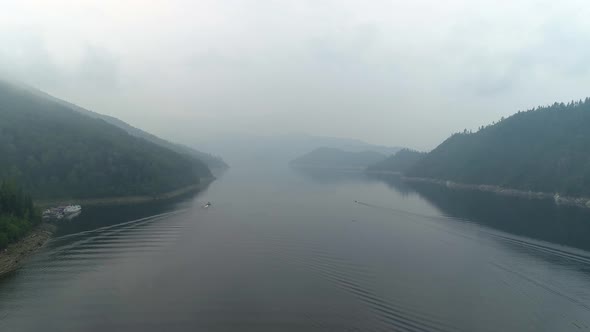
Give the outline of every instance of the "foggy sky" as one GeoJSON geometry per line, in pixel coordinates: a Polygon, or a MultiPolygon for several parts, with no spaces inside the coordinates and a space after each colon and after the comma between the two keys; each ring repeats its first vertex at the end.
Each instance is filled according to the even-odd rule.
{"type": "Polygon", "coordinates": [[[114,116],[163,137],[192,145],[209,138],[230,133],[262,134],[267,135],[296,132],[327,136],[358,138],[372,143],[430,149],[451,134],[464,128],[473,129],[518,111],[554,102],[590,97],[590,19],[590,8],[585,1],[500,1],[496,0],[394,1],[305,0],[281,1],[198,0],[194,1],[20,1],[2,1],[0,16],[0,74],[21,80],[54,95],[95,111],[114,116]]]}

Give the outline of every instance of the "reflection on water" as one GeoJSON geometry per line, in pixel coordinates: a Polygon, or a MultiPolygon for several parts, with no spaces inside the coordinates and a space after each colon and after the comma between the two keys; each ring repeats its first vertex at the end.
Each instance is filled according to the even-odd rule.
{"type": "Polygon", "coordinates": [[[96,229],[103,227],[160,214],[169,211],[181,209],[191,205],[193,201],[199,194],[199,192],[190,192],[174,198],[137,204],[126,204],[106,206],[84,206],[82,212],[69,220],[55,222],[58,227],[55,236],[59,236],[96,229]]]}
{"type": "Polygon", "coordinates": [[[163,202],[152,202],[143,204],[131,205],[101,206],[84,206],[81,214],[72,220],[64,220],[55,223],[58,226],[56,236],[60,236],[95,229],[102,227],[113,225],[128,221],[142,218],[158,214],[176,209],[185,204],[191,201],[191,198],[184,197],[177,200],[170,200],[163,202]]]}
{"type": "Polygon", "coordinates": [[[590,257],[582,240],[589,228],[582,222],[586,211],[557,207],[541,202],[520,201],[492,195],[448,191],[442,187],[407,184],[395,177],[372,177],[364,174],[260,167],[230,170],[198,196],[174,202],[110,208],[85,208],[81,216],[63,225],[56,237],[18,272],[0,283],[0,331],[371,331],[576,331],[590,327],[590,257]],[[204,200],[214,203],[210,209],[202,208],[204,200]]]}
{"type": "Polygon", "coordinates": [[[314,183],[325,184],[332,184],[348,182],[359,182],[371,180],[365,174],[357,171],[337,170],[328,170],[319,168],[305,167],[292,167],[291,165],[290,169],[296,174],[300,175],[304,178],[309,180],[314,183]]]}
{"type": "MultiPolygon", "coordinates": [[[[176,198],[140,204],[104,206],[86,206],[74,216],[53,222],[57,226],[52,238],[46,245],[42,253],[31,258],[33,262],[43,259],[49,259],[59,264],[63,263],[62,259],[73,252],[77,253],[81,249],[89,248],[91,243],[102,243],[101,238],[108,237],[113,238],[115,233],[120,234],[136,229],[140,229],[167,216],[175,215],[191,205],[198,193],[194,192],[176,198]]],[[[22,277],[23,270],[19,270],[0,280],[0,287],[3,283],[9,284],[12,279],[22,277]]],[[[125,244],[125,239],[121,242],[125,244]]]]}
{"type": "Polygon", "coordinates": [[[512,234],[557,244],[590,251],[590,209],[556,205],[550,200],[533,200],[504,196],[491,193],[466,190],[454,190],[438,185],[420,182],[405,182],[398,176],[382,176],[378,178],[396,190],[402,192],[414,191],[441,210],[445,215],[474,222],[512,234]]]}

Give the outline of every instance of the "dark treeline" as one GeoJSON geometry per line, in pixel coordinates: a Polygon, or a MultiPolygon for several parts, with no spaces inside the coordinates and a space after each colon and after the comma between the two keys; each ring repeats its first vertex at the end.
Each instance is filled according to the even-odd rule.
{"type": "Polygon", "coordinates": [[[559,103],[518,113],[491,125],[484,127],[473,133],[466,130],[453,135],[419,161],[405,173],[409,176],[433,178],[472,184],[488,184],[525,190],[549,192],[558,192],[564,194],[590,196],[590,98],[583,101],[566,103],[559,103]]]}
{"type": "Polygon", "coordinates": [[[30,232],[33,227],[41,222],[41,218],[39,210],[34,207],[32,197],[24,192],[11,182],[5,181],[0,182],[0,249],[6,248],[9,244],[18,240],[30,232]]]}
{"type": "Polygon", "coordinates": [[[426,155],[426,153],[420,152],[414,150],[406,149],[402,149],[395,154],[391,156],[386,159],[376,163],[367,167],[367,171],[372,172],[396,172],[403,173],[410,169],[410,168],[426,155]]]}
{"type": "Polygon", "coordinates": [[[77,198],[140,195],[154,195],[198,183],[201,178],[211,176],[208,167],[196,158],[181,154],[138,137],[134,137],[123,130],[100,119],[95,119],[74,111],[64,105],[0,81],[0,168],[0,178],[12,178],[36,198],[77,198]]]}

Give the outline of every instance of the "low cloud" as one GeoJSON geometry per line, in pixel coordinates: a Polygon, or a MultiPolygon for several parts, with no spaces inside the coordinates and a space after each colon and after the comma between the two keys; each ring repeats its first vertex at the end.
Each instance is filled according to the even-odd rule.
{"type": "Polygon", "coordinates": [[[590,53],[590,25],[587,21],[590,11],[584,1],[571,0],[559,3],[528,0],[514,1],[468,0],[432,1],[306,1],[286,2],[264,1],[248,2],[218,1],[143,3],[91,0],[79,3],[24,0],[7,3],[0,15],[0,71],[93,110],[112,115],[155,133],[190,144],[227,132],[270,134],[285,132],[305,132],[318,135],[346,136],[386,145],[404,145],[426,149],[431,148],[454,131],[478,127],[515,112],[538,105],[586,97],[590,73],[585,63],[590,53]]]}

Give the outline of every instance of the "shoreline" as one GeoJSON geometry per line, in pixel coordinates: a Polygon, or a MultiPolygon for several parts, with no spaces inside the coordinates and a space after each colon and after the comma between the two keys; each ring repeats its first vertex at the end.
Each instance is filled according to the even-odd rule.
{"type": "Polygon", "coordinates": [[[365,171],[365,168],[361,167],[333,167],[329,166],[307,165],[299,165],[289,164],[289,168],[290,167],[297,170],[297,169],[302,170],[329,170],[340,171],[360,173],[365,171]]]}
{"type": "Polygon", "coordinates": [[[22,239],[16,242],[11,244],[5,249],[0,252],[0,280],[21,267],[28,257],[43,247],[51,237],[57,226],[45,223],[42,223],[35,228],[31,233],[22,239]]]}
{"type": "Polygon", "coordinates": [[[62,205],[69,205],[75,203],[79,205],[91,206],[114,205],[128,205],[139,204],[158,201],[175,198],[182,195],[195,191],[199,191],[204,189],[215,180],[215,176],[210,178],[204,178],[197,184],[187,186],[171,191],[151,196],[147,195],[137,196],[121,196],[100,198],[72,199],[38,200],[35,204],[36,206],[43,207],[62,205]]]}
{"type": "MultiPolygon", "coordinates": [[[[45,245],[57,229],[56,225],[45,222],[39,225],[26,236],[18,241],[9,245],[6,249],[0,251],[0,280],[21,267],[24,261],[45,245]]],[[[81,205],[91,206],[112,205],[132,205],[171,199],[178,197],[191,192],[200,191],[208,187],[215,179],[215,177],[202,179],[198,184],[191,185],[168,192],[152,196],[133,196],[113,197],[89,199],[65,199],[38,201],[35,205],[39,207],[45,207],[57,205],[66,205],[75,202],[81,205]]]]}
{"type": "Polygon", "coordinates": [[[402,172],[396,171],[378,170],[367,170],[364,172],[368,174],[379,175],[394,175],[401,176],[403,175],[402,172]]]}
{"type": "Polygon", "coordinates": [[[507,188],[495,185],[478,184],[480,185],[460,183],[447,180],[443,180],[430,178],[412,177],[401,176],[401,179],[408,182],[418,182],[434,184],[444,186],[450,189],[469,190],[474,190],[484,192],[488,192],[500,195],[514,197],[541,200],[553,200],[555,204],[562,205],[575,206],[583,208],[590,208],[590,198],[586,197],[562,196],[558,194],[543,192],[527,191],[511,188],[507,188]]]}

